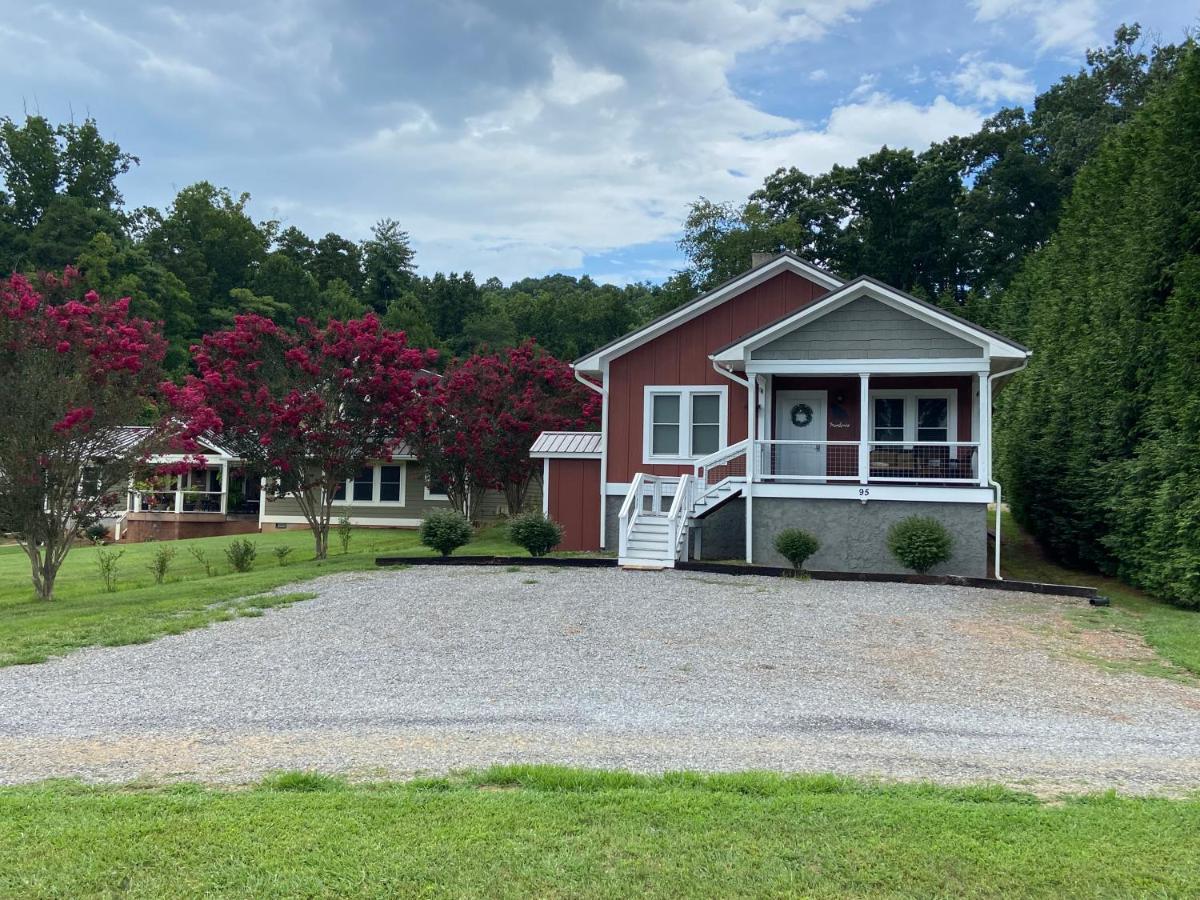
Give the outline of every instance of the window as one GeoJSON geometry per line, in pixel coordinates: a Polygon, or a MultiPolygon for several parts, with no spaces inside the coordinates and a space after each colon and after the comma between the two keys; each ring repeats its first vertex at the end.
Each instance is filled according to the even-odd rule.
{"type": "Polygon", "coordinates": [[[870,433],[874,442],[932,443],[947,443],[956,439],[957,431],[956,413],[957,391],[872,391],[870,433]]]}
{"type": "Polygon", "coordinates": [[[425,482],[425,500],[448,500],[448,493],[444,483],[440,480],[427,474],[425,482]]]}
{"type": "Polygon", "coordinates": [[[402,494],[404,466],[389,465],[380,467],[380,484],[379,501],[383,503],[399,503],[402,494]]]}
{"type": "Polygon", "coordinates": [[[725,445],[727,429],[727,388],[723,386],[655,387],[645,387],[645,416],[643,440],[643,462],[688,462],[719,450],[725,445]]]}
{"type": "Polygon", "coordinates": [[[375,471],[374,467],[366,467],[359,471],[353,480],[352,498],[354,502],[369,502],[374,500],[374,477],[375,471]]]}
{"type": "Polygon", "coordinates": [[[916,401],[917,405],[916,421],[918,442],[945,442],[949,440],[949,404],[946,397],[918,397],[916,401]]]}
{"type": "Polygon", "coordinates": [[[386,463],[368,466],[359,471],[354,478],[338,485],[333,496],[334,503],[346,505],[404,505],[405,501],[404,483],[405,479],[405,463],[386,463]]]}
{"type": "Polygon", "coordinates": [[[875,398],[874,403],[874,413],[873,440],[878,442],[901,441],[905,440],[904,431],[904,412],[905,402],[903,398],[875,398]]]}

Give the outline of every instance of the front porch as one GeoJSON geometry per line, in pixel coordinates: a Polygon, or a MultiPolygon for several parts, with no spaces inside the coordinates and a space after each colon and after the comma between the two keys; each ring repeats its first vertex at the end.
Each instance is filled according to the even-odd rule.
{"type": "MultiPolygon", "coordinates": [[[[144,481],[132,482],[128,487],[125,508],[111,523],[116,540],[133,543],[149,540],[170,540],[257,532],[259,528],[261,493],[260,479],[246,472],[235,461],[223,460],[194,468],[181,474],[155,476],[144,481]]],[[[164,456],[153,459],[156,464],[169,465],[183,461],[183,456],[164,456]]]]}

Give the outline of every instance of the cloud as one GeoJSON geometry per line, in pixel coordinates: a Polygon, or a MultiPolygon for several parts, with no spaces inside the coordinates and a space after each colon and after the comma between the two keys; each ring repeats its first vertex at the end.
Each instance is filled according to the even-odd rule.
{"type": "Polygon", "coordinates": [[[1027,103],[1035,96],[1036,88],[1027,71],[1008,63],[985,60],[979,51],[962,55],[959,60],[960,68],[950,78],[951,83],[964,95],[988,104],[1011,103],[1027,103]]]}
{"type": "Polygon", "coordinates": [[[991,22],[1007,19],[1019,19],[1031,22],[1041,51],[1056,49],[1075,51],[1099,44],[1099,26],[1101,13],[1099,0],[972,0],[978,21],[991,22]]]}
{"type": "MultiPolygon", "coordinates": [[[[280,218],[317,236],[333,230],[360,239],[381,216],[398,218],[413,237],[422,271],[472,269],[478,277],[513,278],[582,265],[618,248],[673,242],[688,204],[699,196],[741,201],[751,186],[782,164],[819,172],[889,145],[924,149],[930,142],[977,128],[985,95],[961,89],[966,100],[898,98],[870,76],[840,102],[812,118],[766,111],[730,85],[739,56],[804,52],[837,29],[852,29],[872,0],[696,0],[692,3],[577,0],[535,5],[513,0],[449,0],[402,13],[362,2],[241,3],[235,7],[176,3],[144,10],[130,0],[85,13],[62,0],[21,24],[57,49],[53,70],[65,99],[85,100],[104,128],[146,161],[121,183],[130,204],[166,205],[179,187],[202,178],[252,193],[255,216],[280,218]],[[84,14],[97,26],[87,32],[69,26],[84,14]],[[98,60],[122,52],[125,62],[114,66],[98,60]]],[[[627,276],[670,268],[621,257],[627,276]]],[[[605,279],[620,280],[622,273],[604,263],[605,279]]]]}

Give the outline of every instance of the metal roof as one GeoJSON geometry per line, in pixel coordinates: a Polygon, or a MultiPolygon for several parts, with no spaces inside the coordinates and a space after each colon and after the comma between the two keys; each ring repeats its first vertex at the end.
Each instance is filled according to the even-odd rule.
{"type": "Polygon", "coordinates": [[[538,436],[530,450],[531,457],[559,457],[600,458],[602,450],[602,434],[598,432],[543,432],[538,436]]]}

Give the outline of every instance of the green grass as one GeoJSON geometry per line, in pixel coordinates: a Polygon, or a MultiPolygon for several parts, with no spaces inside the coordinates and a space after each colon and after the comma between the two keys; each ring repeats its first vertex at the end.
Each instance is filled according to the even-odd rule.
{"type": "Polygon", "coordinates": [[[1016,525],[1009,515],[1002,518],[1002,572],[1006,578],[1040,582],[1089,585],[1098,588],[1100,593],[1111,601],[1110,607],[1080,609],[1073,614],[1073,620],[1080,628],[1105,628],[1135,632],[1142,635],[1148,644],[1171,665],[1166,667],[1144,666],[1138,667],[1148,674],[1171,675],[1181,670],[1192,675],[1200,675],[1200,612],[1185,610],[1160,601],[1114,578],[1067,568],[1047,559],[1035,542],[1016,525]]]}
{"type": "Polygon", "coordinates": [[[303,773],[276,777],[250,790],[217,790],[188,785],[150,789],[92,788],[68,782],[0,790],[0,896],[476,896],[485,897],[934,896],[1015,897],[1196,896],[1200,891],[1200,802],[1102,796],[1047,803],[1001,788],[938,788],[920,785],[875,786],[829,776],[726,775],[653,777],[544,768],[520,768],[402,784],[353,786],[303,773]]]}
{"type": "MultiPolygon", "coordinates": [[[[156,548],[163,544],[147,543],[105,548],[126,550],[118,563],[117,591],[107,593],[99,580],[96,562],[97,547],[83,546],[72,549],[59,575],[53,602],[38,601],[32,592],[27,558],[17,545],[0,546],[0,666],[39,662],[84,646],[111,646],[145,642],[166,634],[175,634],[241,615],[257,615],[266,607],[284,605],[312,595],[259,596],[264,592],[324,574],[374,568],[377,554],[436,555],[420,544],[416,531],[388,529],[356,529],[347,555],[334,548],[326,561],[315,561],[309,529],[295,526],[248,536],[258,547],[252,571],[234,574],[222,551],[235,537],[230,536],[170,542],[177,549],[166,583],[157,586],[148,567],[156,548]],[[189,552],[189,547],[202,547],[215,571],[210,578],[189,552]],[[287,566],[279,566],[272,552],[275,546],[292,547],[287,566]]],[[[499,525],[483,531],[459,553],[522,554],[518,548],[507,542],[505,529],[499,525]]]]}

